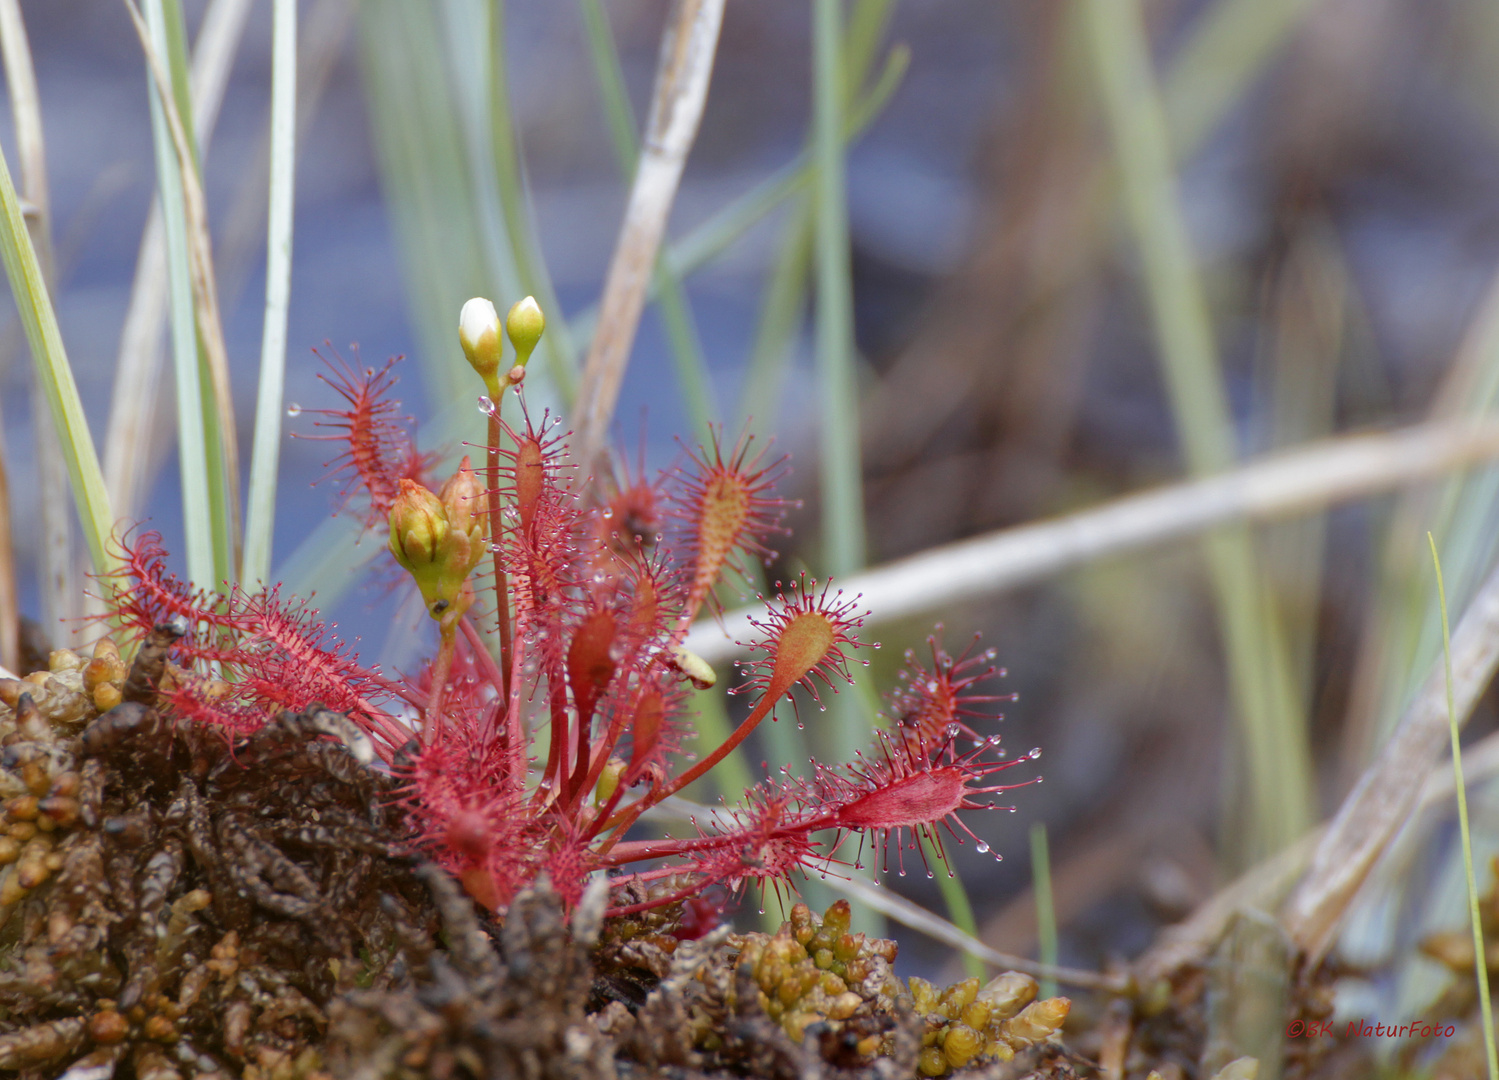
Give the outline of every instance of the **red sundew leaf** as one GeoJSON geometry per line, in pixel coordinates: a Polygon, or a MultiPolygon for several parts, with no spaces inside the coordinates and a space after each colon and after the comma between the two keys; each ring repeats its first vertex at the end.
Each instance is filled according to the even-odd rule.
{"type": "Polygon", "coordinates": [[[651,775],[665,776],[671,758],[681,753],[683,737],[690,729],[683,713],[688,691],[670,671],[656,671],[646,680],[636,683],[630,696],[616,706],[623,712],[630,745],[627,768],[621,779],[623,787],[630,787],[651,775]]]}
{"type": "Polygon", "coordinates": [[[890,695],[891,712],[897,727],[916,752],[920,753],[945,743],[953,734],[962,734],[977,744],[983,739],[966,720],[970,718],[982,718],[989,714],[975,706],[994,702],[1015,700],[1015,694],[998,695],[973,693],[970,688],[987,679],[1004,677],[1005,671],[992,665],[996,653],[991,649],[970,655],[980,639],[976,634],[963,654],[955,659],[941,647],[938,636],[934,634],[927,639],[933,659],[930,671],[917,660],[914,650],[905,652],[906,666],[898,676],[904,684],[890,695]]]}
{"type": "Polygon", "coordinates": [[[631,756],[621,782],[629,786],[639,779],[648,764],[655,759],[666,727],[666,708],[664,699],[659,691],[653,688],[641,696],[634,713],[631,729],[631,756]]]}
{"type": "Polygon", "coordinates": [[[145,530],[134,537],[124,536],[117,543],[123,574],[130,582],[129,587],[121,587],[113,579],[100,579],[109,590],[110,615],[128,630],[142,636],[159,624],[181,616],[189,625],[189,637],[182,639],[188,643],[209,629],[235,631],[243,622],[227,607],[221,595],[194,588],[169,572],[165,565],[167,555],[159,533],[145,530]]]}
{"type": "Polygon", "coordinates": [[[710,446],[690,455],[691,469],[681,474],[681,488],[673,500],[672,516],[683,523],[691,562],[686,613],[692,617],[711,592],[726,566],[741,570],[733,560],[737,550],[768,557],[773,553],[763,543],[770,534],[784,531],[779,523],[789,503],[770,494],[776,482],[785,472],[786,456],[762,467],[763,452],[750,455],[754,436],[742,435],[727,455],[723,453],[720,430],[712,430],[710,446]]]}
{"type": "Polygon", "coordinates": [[[571,466],[566,462],[566,447],[559,420],[544,413],[539,427],[533,421],[521,396],[524,422],[522,430],[518,431],[501,421],[502,430],[510,444],[493,448],[507,463],[502,466],[502,481],[499,491],[488,493],[492,499],[508,494],[516,500],[515,515],[520,525],[519,534],[530,537],[536,517],[564,500],[560,475],[571,466]]]}
{"type": "Polygon", "coordinates": [[[904,842],[906,835],[925,835],[945,860],[938,824],[957,837],[960,831],[975,840],[980,852],[990,849],[957,815],[961,809],[995,809],[995,804],[979,797],[1037,783],[1039,776],[1014,784],[982,784],[988,777],[1039,757],[1039,749],[1013,759],[998,757],[998,737],[991,737],[967,754],[957,755],[951,735],[943,745],[921,751],[908,741],[897,742],[889,733],[879,732],[880,754],[873,760],[861,759],[860,764],[833,768],[817,766],[814,782],[804,799],[816,808],[817,818],[808,824],[815,828],[831,828],[872,837],[875,849],[887,852],[890,838],[894,837],[903,875],[903,851],[917,845],[904,842]]]}
{"type": "Polygon", "coordinates": [[[191,630],[174,648],[178,656],[223,665],[234,697],[210,706],[190,690],[180,701],[184,712],[235,730],[252,729],[278,708],[303,709],[315,701],[347,714],[365,729],[387,761],[400,741],[399,728],[377,703],[386,697],[379,674],[356,663],[303,603],[282,601],[277,592],[247,594],[235,588],[226,596],[195,590],[165,570],[165,552],[156,533],[147,533],[121,545],[122,561],[131,586],[114,591],[114,612],[122,624],[140,634],[175,615],[187,619],[191,630]]]}
{"type": "Polygon", "coordinates": [[[341,478],[340,510],[361,490],[369,497],[366,525],[372,527],[388,515],[398,493],[400,480],[405,479],[425,484],[436,455],[418,453],[411,431],[412,418],[397,416],[398,403],[389,397],[397,380],[392,368],[402,357],[393,357],[382,369],[366,368],[362,374],[329,346],[330,358],[314,351],[328,368],[317,376],[345,400],[345,408],[302,410],[325,419],[314,421],[314,427],[332,429],[334,434],[298,435],[294,437],[347,444],[345,450],[323,465],[330,471],[319,479],[341,478]]]}
{"type": "Polygon", "coordinates": [[[744,665],[749,674],[745,685],[734,692],[757,686],[771,702],[779,698],[800,682],[816,697],[816,680],[831,688],[834,674],[845,682],[850,681],[844,647],[859,648],[863,644],[854,637],[868,612],[857,612],[859,596],[846,600],[841,590],[829,596],[831,581],[826,581],[820,593],[815,592],[816,582],[803,575],[788,597],[784,592],[778,595],[779,606],[768,608],[766,620],[750,620],[765,635],[752,646],[767,654],[767,659],[744,665]]]}
{"type": "Polygon", "coordinates": [[[476,725],[447,724],[437,730],[433,743],[417,746],[399,760],[394,769],[403,782],[399,795],[416,845],[461,879],[472,896],[492,909],[502,910],[517,891],[533,881],[548,843],[548,828],[535,817],[513,777],[506,776],[505,749],[498,740],[480,738],[476,725]]]}
{"type": "MultiPolygon", "coordinates": [[[[660,869],[631,875],[642,880],[686,872],[695,879],[694,893],[716,882],[736,891],[757,883],[778,889],[812,868],[825,868],[829,861],[804,823],[810,819],[795,790],[760,784],[746,793],[746,805],[728,812],[728,826],[707,831],[694,821],[698,834],[695,838],[635,842],[617,845],[611,854],[610,865],[622,865],[650,859],[673,858],[681,861],[660,869]]],[[[612,914],[622,914],[668,902],[675,898],[667,896],[628,908],[612,910],[612,914]]]]}
{"type": "Polygon", "coordinates": [[[602,608],[595,608],[585,614],[578,626],[574,628],[567,656],[568,679],[581,728],[591,721],[598,700],[614,677],[616,666],[614,653],[618,622],[613,612],[602,608]]]}
{"type": "Polygon", "coordinates": [[[561,835],[552,845],[542,860],[541,868],[549,877],[553,888],[562,902],[565,910],[571,911],[580,902],[590,874],[598,867],[598,859],[586,841],[565,820],[559,824],[561,835]]]}

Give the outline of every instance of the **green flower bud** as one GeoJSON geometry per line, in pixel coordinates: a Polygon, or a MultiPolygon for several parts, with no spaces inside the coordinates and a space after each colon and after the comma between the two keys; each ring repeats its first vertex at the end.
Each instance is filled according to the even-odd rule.
{"type": "Polygon", "coordinates": [[[545,329],[545,320],[542,310],[533,297],[528,296],[511,307],[506,319],[506,332],[516,352],[516,366],[525,367],[545,329]]]}
{"type": "Polygon", "coordinates": [[[443,543],[443,559],[453,571],[461,570],[461,576],[465,578],[483,557],[488,529],[488,502],[485,489],[472,470],[469,457],[465,456],[455,474],[443,485],[437,497],[444,510],[449,529],[443,543]]]}
{"type": "Polygon", "coordinates": [[[421,593],[430,616],[450,628],[473,603],[474,597],[466,578],[484,555],[487,514],[487,500],[466,459],[456,474],[445,484],[439,496],[417,483],[402,478],[399,493],[390,513],[390,549],[400,565],[411,574],[421,593]]]}
{"type": "Polygon", "coordinates": [[[465,303],[460,313],[459,338],[467,360],[492,390],[500,368],[503,347],[500,335],[500,320],[491,300],[476,296],[465,303]]]}
{"type": "Polygon", "coordinates": [[[434,561],[448,529],[446,514],[440,500],[421,484],[404,478],[399,481],[399,492],[389,515],[390,532],[389,549],[401,566],[414,575],[434,561]]]}

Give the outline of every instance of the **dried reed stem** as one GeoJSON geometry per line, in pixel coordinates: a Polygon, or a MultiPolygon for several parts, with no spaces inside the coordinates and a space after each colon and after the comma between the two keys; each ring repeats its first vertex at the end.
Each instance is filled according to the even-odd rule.
{"type": "MultiPolygon", "coordinates": [[[[1386,434],[1342,436],[1269,457],[1228,472],[1114,500],[1098,507],[941,546],[847,579],[840,584],[847,594],[861,593],[872,614],[866,626],[973,601],[1096,559],[1192,536],[1227,522],[1288,517],[1499,457],[1499,423],[1462,421],[1418,425],[1386,434]]],[[[740,653],[737,641],[750,639],[749,608],[726,614],[721,623],[704,619],[688,634],[687,648],[713,663],[740,653]]]]}
{"type": "Polygon", "coordinates": [[[233,563],[238,566],[240,529],[238,441],[230,387],[227,351],[218,303],[205,199],[188,136],[171,90],[171,80],[152,45],[149,31],[133,0],[123,0],[134,25],[155,84],[179,164],[187,225],[191,281],[200,339],[210,375],[214,403],[220,430],[231,535],[234,539],[233,563]]]}
{"type": "MultiPolygon", "coordinates": [[[[153,199],[140,243],[129,302],[119,344],[103,458],[107,486],[113,506],[122,519],[133,520],[142,516],[143,503],[171,426],[159,423],[158,411],[165,354],[163,347],[167,301],[167,258],[160,204],[153,199]]],[[[190,79],[194,131],[201,151],[209,145],[252,0],[213,0],[205,12],[193,53],[190,79]]]]}
{"type": "Polygon", "coordinates": [[[641,153],[623,223],[605,283],[597,327],[588,352],[581,387],[572,418],[574,452],[586,470],[603,447],[675,195],[687,157],[698,130],[709,85],[725,0],[675,0],[661,47],[651,107],[641,153]]]}
{"type": "MultiPolygon", "coordinates": [[[[1443,658],[1439,657],[1394,732],[1346,798],[1314,854],[1310,870],[1288,902],[1282,921],[1295,942],[1306,952],[1310,964],[1315,965],[1329,950],[1344,912],[1383,851],[1415,810],[1429,772],[1440,760],[1449,739],[1446,677],[1443,658]]],[[[1451,658],[1455,712],[1459,722],[1465,722],[1499,666],[1499,573],[1497,569],[1482,583],[1452,636],[1451,658]]]]}

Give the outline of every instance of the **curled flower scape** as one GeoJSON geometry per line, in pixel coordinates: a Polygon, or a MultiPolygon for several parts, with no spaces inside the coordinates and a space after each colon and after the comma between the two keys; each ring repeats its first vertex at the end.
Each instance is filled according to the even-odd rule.
{"type": "MultiPolygon", "coordinates": [[[[566,905],[576,905],[591,874],[611,874],[620,915],[693,897],[710,887],[792,889],[797,875],[874,857],[904,873],[907,851],[944,858],[941,833],[989,849],[960,817],[1017,785],[997,776],[1034,755],[1007,758],[985,728],[986,707],[1005,698],[979,691],[998,672],[976,643],[955,659],[932,637],[929,666],[911,654],[873,747],[851,764],[813,764],[810,778],[767,778],[689,835],[642,840],[627,835],[642,813],[707,774],[781,706],[846,683],[866,612],[829,582],[799,577],[768,602],[738,687],[749,707],[725,741],[686,757],[691,687],[712,685],[716,674],[682,647],[687,630],[737,559],[766,558],[786,504],[772,492],[786,460],[766,461],[746,436],[726,450],[719,431],[678,468],[650,480],[642,466],[592,490],[581,483],[556,420],[527,414],[513,427],[492,408],[487,466],[464,465],[446,484],[428,486],[429,465],[397,418],[391,367],[363,374],[339,360],[325,378],[345,407],[317,411],[321,437],[344,445],[330,464],[372,523],[389,521],[392,555],[421,588],[443,639],[437,658],[409,678],[393,679],[360,665],[302,604],[267,593],[201,591],[167,573],[160,537],[145,532],[122,539],[126,584],[113,590],[113,618],[140,638],[173,619],[184,632],[172,647],[164,693],[174,711],[241,737],[283,712],[318,704],[343,713],[368,736],[374,752],[397,780],[412,843],[446,867],[476,901],[499,913],[544,873],[566,905]]],[[[486,372],[502,366],[486,353],[486,372]]]]}

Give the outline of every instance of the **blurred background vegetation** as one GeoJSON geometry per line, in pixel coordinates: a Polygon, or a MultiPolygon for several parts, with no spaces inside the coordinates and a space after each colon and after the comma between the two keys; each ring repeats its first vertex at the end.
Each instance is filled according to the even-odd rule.
{"type": "MultiPolygon", "coordinates": [[[[853,571],[1337,435],[1491,412],[1499,384],[1499,13],[1476,0],[1159,0],[1143,8],[1097,0],[743,1],[728,4],[705,114],[669,224],[669,244],[611,429],[627,456],[664,468],[709,420],[771,436],[796,464],[784,493],[804,501],[772,575],[853,571]],[[845,152],[817,123],[816,41],[833,41],[839,85],[823,89],[853,133],[845,152]],[[839,164],[838,205],[809,168],[817,160],[839,164]],[[815,34],[817,7],[843,13],[833,39],[815,34]]],[[[871,629],[884,646],[865,686],[879,693],[939,617],[955,652],[978,630],[1009,672],[1004,740],[1015,752],[1044,747],[1045,784],[1016,793],[1017,814],[971,816],[1004,861],[952,846],[985,943],[1022,954],[1038,948],[1028,832],[1045,823],[1061,960],[1087,967],[1137,952],[1238,872],[1280,849],[1334,810],[1403,712],[1441,645],[1423,532],[1435,530],[1456,613],[1492,567],[1499,537],[1499,471],[1489,468],[1384,490],[1278,521],[1091,559],[1062,573],[871,629]]],[[[549,307],[548,345],[527,385],[532,403],[567,410],[624,209],[669,5],[665,0],[303,0],[300,15],[296,214],[285,401],[307,409],[332,405],[310,348],[358,342],[364,364],[407,353],[400,392],[428,444],[455,455],[484,432],[453,330],[464,299],[537,294],[549,307]]],[[[105,446],[132,277],[156,178],[141,52],[123,8],[112,0],[23,0],[47,141],[57,308],[96,443],[105,446]]],[[[248,461],[262,317],[271,34],[268,5],[244,4],[217,123],[198,132],[242,446],[248,461]]],[[[272,578],[319,598],[366,657],[400,669],[426,650],[422,611],[383,587],[353,591],[355,522],[329,520],[319,443],[283,443],[272,578]]],[[[0,331],[0,407],[20,609],[52,643],[71,635],[45,579],[41,503],[58,481],[39,478],[25,341],[13,316],[0,331]]],[[[1370,966],[1403,954],[1416,936],[1464,917],[1449,814],[1424,823],[1393,889],[1354,919],[1345,948],[1370,966]]],[[[150,522],[176,551],[182,532],[168,372],[145,388],[141,464],[112,495],[117,516],[150,522]]],[[[1412,1010],[1435,991],[1438,971],[1416,960],[1348,992],[1412,1010]]],[[[1478,856],[1499,847],[1498,790],[1474,791],[1478,856]]],[[[950,950],[913,938],[901,952],[912,973],[951,965],[950,950]]],[[[188,39],[230,4],[181,0],[188,39]]],[[[939,883],[915,875],[889,884],[939,911],[939,883]]],[[[1468,729],[1475,740],[1495,730],[1494,701],[1485,697],[1468,729]]],[[[783,730],[749,760],[794,754],[798,739],[783,730]]],[[[862,741],[849,706],[829,714],[862,741]]],[[[9,110],[0,139],[16,163],[9,110]]]]}

